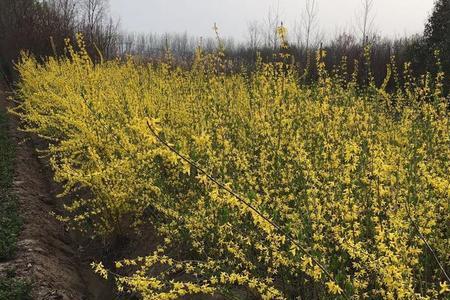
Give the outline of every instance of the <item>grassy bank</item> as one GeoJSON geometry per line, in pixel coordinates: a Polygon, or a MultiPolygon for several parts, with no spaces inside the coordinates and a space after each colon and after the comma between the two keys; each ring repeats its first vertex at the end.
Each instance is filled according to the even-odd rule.
{"type": "MultiPolygon", "coordinates": [[[[17,240],[21,229],[21,220],[19,214],[19,210],[17,198],[11,193],[11,189],[13,181],[13,167],[14,147],[7,136],[6,117],[4,113],[0,111],[0,262],[7,261],[13,257],[16,249],[17,240]]],[[[5,276],[0,276],[0,300],[23,299],[29,299],[29,285],[21,280],[15,278],[14,271],[10,270],[5,276]]]]}
{"type": "Polygon", "coordinates": [[[17,239],[20,229],[20,219],[18,215],[18,211],[17,200],[10,192],[13,179],[13,157],[14,151],[13,146],[7,138],[6,129],[6,116],[2,113],[0,113],[0,192],[0,229],[0,260],[7,260],[13,255],[15,248],[17,239]]]}

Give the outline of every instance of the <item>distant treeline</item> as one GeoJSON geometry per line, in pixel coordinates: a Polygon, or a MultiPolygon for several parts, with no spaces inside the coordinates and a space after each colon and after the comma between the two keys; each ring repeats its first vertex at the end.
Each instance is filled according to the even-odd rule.
{"type": "Polygon", "coordinates": [[[108,0],[0,0],[0,71],[9,78],[13,78],[13,63],[19,56],[22,50],[29,51],[37,57],[43,57],[51,55],[62,55],[65,47],[65,39],[70,38],[73,42],[76,32],[83,33],[90,52],[95,53],[96,48],[100,49],[107,57],[115,54],[113,50],[116,46],[118,35],[118,25],[109,17],[107,8],[108,0]]]}
{"type": "MultiPolygon", "coordinates": [[[[123,57],[129,54],[145,61],[163,59],[169,50],[175,63],[188,65],[192,61],[196,48],[200,47],[206,52],[216,51],[221,46],[227,57],[239,66],[243,65],[252,68],[258,54],[266,61],[275,60],[279,52],[288,52],[291,56],[291,61],[297,64],[300,71],[308,70],[306,80],[313,81],[316,77],[316,54],[319,49],[325,50],[327,54],[324,60],[329,71],[342,64],[345,57],[348,75],[354,73],[356,60],[361,84],[366,81],[369,73],[368,66],[375,82],[381,85],[386,75],[386,65],[393,63],[401,76],[405,63],[409,62],[414,76],[429,71],[436,74],[436,59],[440,58],[443,72],[450,75],[450,0],[437,0],[425,28],[423,35],[418,35],[395,39],[386,39],[364,29],[364,38],[362,39],[354,34],[343,32],[327,42],[321,42],[319,37],[314,40],[310,36],[312,20],[306,19],[303,36],[294,33],[288,40],[289,49],[281,49],[276,31],[280,23],[278,16],[269,19],[266,27],[256,23],[249,24],[247,41],[238,43],[231,39],[211,38],[202,39],[185,34],[137,34],[121,32],[117,23],[108,15],[108,0],[50,0],[46,1],[28,0],[0,0],[0,61],[3,73],[12,76],[12,62],[18,57],[20,50],[25,49],[39,57],[56,54],[64,54],[64,39],[68,37],[73,41],[76,33],[83,32],[88,50],[94,58],[99,58],[99,52],[105,58],[123,57]],[[364,54],[367,47],[370,51],[370,55],[364,54]],[[435,57],[436,50],[439,50],[439,55],[435,57]],[[370,56],[370,64],[365,60],[370,56]]],[[[449,90],[450,81],[447,77],[445,89],[449,90]]]]}

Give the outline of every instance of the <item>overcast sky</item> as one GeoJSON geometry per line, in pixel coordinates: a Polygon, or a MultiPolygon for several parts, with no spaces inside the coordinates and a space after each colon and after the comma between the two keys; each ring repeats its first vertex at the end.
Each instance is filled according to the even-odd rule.
{"type": "MultiPolygon", "coordinates": [[[[238,40],[245,39],[249,22],[257,20],[262,22],[266,19],[270,9],[275,10],[279,6],[279,13],[282,19],[291,31],[295,21],[300,19],[306,0],[111,0],[111,10],[113,15],[120,18],[122,28],[126,31],[163,33],[168,32],[187,32],[192,35],[205,37],[213,35],[212,26],[216,22],[219,28],[221,36],[231,36],[238,40]]],[[[422,32],[427,18],[433,7],[433,0],[374,0],[374,27],[381,35],[390,37],[401,36],[422,32]]],[[[321,31],[329,37],[343,30],[357,32],[356,15],[361,6],[361,0],[318,0],[319,25],[321,31]]]]}

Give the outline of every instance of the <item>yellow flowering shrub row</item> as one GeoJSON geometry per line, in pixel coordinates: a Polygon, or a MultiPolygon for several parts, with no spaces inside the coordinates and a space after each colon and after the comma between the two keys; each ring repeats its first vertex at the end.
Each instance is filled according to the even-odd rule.
{"type": "Polygon", "coordinates": [[[232,299],[345,299],[432,299],[448,297],[448,282],[421,236],[433,247],[436,255],[448,272],[450,264],[450,122],[447,102],[441,93],[442,73],[433,79],[428,75],[415,79],[408,76],[405,85],[391,93],[371,84],[362,90],[341,68],[329,75],[320,62],[320,77],[316,84],[303,85],[293,67],[283,63],[258,63],[255,71],[223,72],[226,64],[222,56],[198,54],[192,68],[184,70],[163,62],[151,65],[114,61],[93,64],[83,49],[76,51],[68,46],[68,58],[49,58],[43,65],[26,55],[18,66],[21,77],[18,93],[23,102],[16,111],[23,119],[25,129],[46,139],[52,169],[72,201],[65,204],[66,214],[60,218],[74,228],[93,236],[108,238],[118,234],[125,235],[150,223],[157,229],[159,245],[149,245],[148,256],[126,259],[116,262],[115,268],[107,270],[101,263],[92,265],[105,278],[113,276],[120,291],[132,291],[147,299],[174,299],[191,294],[220,294],[232,299]],[[160,137],[241,196],[265,216],[283,228],[281,232],[160,142],[147,127],[148,120],[160,137]]]}

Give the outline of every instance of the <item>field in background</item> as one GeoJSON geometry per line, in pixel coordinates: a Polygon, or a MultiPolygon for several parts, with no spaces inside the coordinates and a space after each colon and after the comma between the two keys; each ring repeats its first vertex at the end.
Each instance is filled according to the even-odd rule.
{"type": "Polygon", "coordinates": [[[220,294],[228,298],[301,299],[433,299],[448,297],[448,284],[442,269],[450,265],[450,131],[448,102],[442,94],[443,73],[413,78],[406,67],[403,73],[406,83],[398,83],[398,70],[388,67],[388,77],[379,89],[371,80],[371,72],[367,70],[368,85],[361,87],[357,82],[358,74],[348,74],[345,64],[330,74],[322,62],[326,54],[318,52],[318,82],[307,86],[285,56],[273,63],[258,62],[255,71],[230,72],[227,60],[221,54],[203,55],[199,51],[192,66],[185,70],[173,66],[170,60],[151,66],[128,62],[110,61],[94,65],[79,40],[81,50],[75,51],[69,46],[70,58],[51,58],[42,65],[25,55],[18,67],[21,77],[18,92],[22,105],[15,110],[24,120],[26,130],[48,140],[48,152],[56,180],[65,186],[65,195],[70,195],[65,214],[58,218],[90,237],[106,240],[123,240],[152,226],[157,229],[159,245],[149,245],[148,256],[122,259],[106,269],[100,261],[92,266],[105,278],[114,277],[119,291],[136,293],[147,299],[176,299],[185,294],[220,294]],[[398,88],[389,94],[384,88],[392,82],[398,88]],[[225,189],[230,189],[240,196],[234,196],[225,189]],[[189,162],[197,163],[206,173],[189,162]]]}

